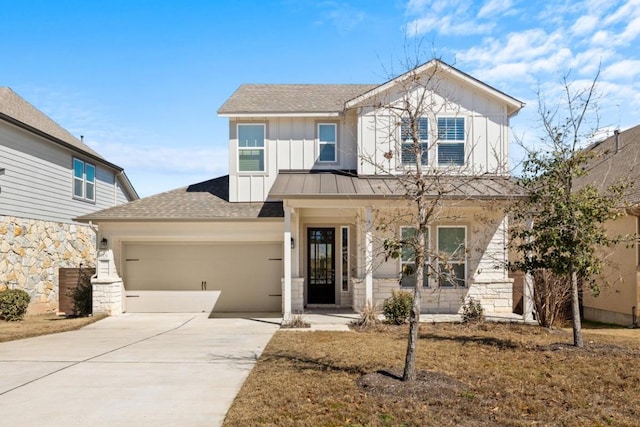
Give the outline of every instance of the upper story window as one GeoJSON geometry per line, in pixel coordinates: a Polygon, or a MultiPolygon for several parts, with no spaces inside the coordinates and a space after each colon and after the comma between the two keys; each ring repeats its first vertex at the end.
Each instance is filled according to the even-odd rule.
{"type": "Polygon", "coordinates": [[[243,172],[265,172],[265,124],[237,124],[238,148],[238,171],[243,172]]]}
{"type": "Polygon", "coordinates": [[[318,126],[318,146],[319,156],[318,158],[319,162],[336,162],[337,160],[336,146],[337,140],[337,124],[328,123],[320,123],[318,126]]]}
{"type": "MultiPolygon", "coordinates": [[[[402,246],[401,261],[401,287],[411,287],[415,286],[415,273],[416,269],[415,256],[415,251],[413,247],[407,243],[402,246]]],[[[413,227],[400,227],[401,240],[405,241],[413,239],[416,237],[417,230],[413,227]]],[[[428,271],[426,267],[429,259],[425,258],[425,266],[423,278],[423,286],[428,287],[428,271]]],[[[425,237],[427,248],[429,245],[429,231],[427,228],[425,237]]]]}
{"type": "MultiPolygon", "coordinates": [[[[416,165],[416,157],[414,149],[414,143],[411,126],[411,121],[407,118],[402,118],[401,123],[401,161],[403,165],[416,165]]],[[[424,117],[420,117],[416,121],[418,142],[420,149],[421,164],[425,166],[428,162],[428,118],[424,117]]]]}
{"type": "Polygon", "coordinates": [[[74,198],[95,202],[95,165],[86,162],[76,158],[73,158],[73,194],[74,198]]]}
{"type": "Polygon", "coordinates": [[[462,166],[465,162],[465,121],[464,117],[440,117],[437,119],[438,127],[438,166],[444,166],[453,165],[462,166]]]}

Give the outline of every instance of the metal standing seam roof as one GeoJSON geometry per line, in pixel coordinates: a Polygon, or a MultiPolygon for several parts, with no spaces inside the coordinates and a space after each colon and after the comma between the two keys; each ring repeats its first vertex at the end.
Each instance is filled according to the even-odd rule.
{"type": "MultiPolygon", "coordinates": [[[[407,196],[402,184],[402,178],[397,176],[358,176],[352,173],[337,171],[280,171],[268,196],[275,199],[306,198],[400,198],[407,196]]],[[[437,196],[438,192],[442,192],[445,199],[507,199],[525,196],[512,177],[488,175],[478,176],[433,176],[431,190],[433,197],[437,196]]]]}
{"type": "Polygon", "coordinates": [[[281,218],[285,215],[281,202],[248,203],[242,202],[229,202],[228,192],[229,176],[221,177],[151,196],[121,205],[95,212],[74,219],[82,222],[119,221],[153,221],[190,220],[199,221],[206,220],[235,219],[241,220],[247,219],[281,218]]]}
{"type": "Polygon", "coordinates": [[[597,155],[596,159],[589,164],[588,173],[576,179],[576,184],[578,188],[588,184],[593,184],[601,191],[606,191],[610,186],[625,183],[632,185],[625,192],[624,202],[629,205],[640,205],[640,124],[632,128],[619,132],[617,139],[617,150],[616,146],[616,135],[611,136],[595,144],[591,148],[597,155]]]}
{"type": "MultiPolygon", "coordinates": [[[[3,115],[20,123],[62,141],[71,146],[79,151],[106,162],[106,160],[95,151],[75,137],[28,102],[7,87],[0,87],[0,117],[3,115]]],[[[120,170],[122,169],[116,166],[120,170]]]]}
{"type": "Polygon", "coordinates": [[[378,86],[374,84],[242,84],[220,108],[217,114],[265,113],[269,114],[278,113],[338,113],[344,111],[345,102],[366,92],[378,86]]]}

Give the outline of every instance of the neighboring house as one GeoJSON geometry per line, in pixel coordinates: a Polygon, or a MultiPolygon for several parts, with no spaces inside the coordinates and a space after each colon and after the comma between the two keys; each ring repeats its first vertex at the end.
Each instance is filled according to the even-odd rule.
{"type": "MultiPolygon", "coordinates": [[[[402,150],[403,120],[392,118],[387,107],[401,103],[403,95],[418,96],[420,89],[403,94],[401,88],[409,73],[379,85],[242,84],[217,112],[220,116],[229,118],[229,175],[77,218],[97,223],[109,249],[99,252],[98,282],[101,297],[93,304],[106,312],[137,311],[282,311],[286,317],[307,307],[334,307],[360,309],[368,303],[380,303],[411,280],[400,280],[400,272],[410,267],[410,258],[385,260],[379,248],[384,235],[378,229],[382,217],[403,204],[403,194],[396,179],[415,167],[416,159],[402,150]]],[[[439,173],[448,172],[447,183],[458,188],[442,205],[455,213],[429,227],[429,244],[450,255],[463,255],[454,262],[455,281],[425,284],[422,310],[432,313],[458,313],[465,297],[478,297],[488,313],[512,313],[512,282],[507,275],[507,223],[502,204],[518,195],[508,174],[509,119],[523,107],[521,102],[436,59],[414,70],[420,75],[436,74],[438,83],[427,88],[436,109],[420,119],[420,134],[427,150],[420,162],[439,173]],[[468,181],[470,172],[477,178],[468,181]]],[[[411,233],[410,229],[398,219],[392,233],[411,233]]]]}
{"type": "MultiPolygon", "coordinates": [[[[610,137],[594,145],[591,149],[597,153],[596,159],[590,167],[589,173],[576,181],[579,186],[590,182],[603,192],[611,186],[626,183],[630,185],[621,204],[625,207],[625,215],[605,224],[610,236],[637,236],[640,231],[640,125],[621,132],[617,131],[610,137]]],[[[595,297],[586,289],[583,293],[583,301],[584,317],[589,320],[626,325],[637,324],[640,313],[640,253],[637,242],[626,242],[617,246],[612,250],[607,249],[604,277],[608,285],[603,284],[600,295],[595,297]]]]}
{"type": "Polygon", "coordinates": [[[91,267],[95,265],[95,233],[90,226],[74,222],[72,218],[100,209],[112,207],[138,198],[137,194],[121,168],[106,160],[7,87],[0,87],[0,289],[13,288],[25,289],[32,296],[29,311],[33,313],[54,312],[58,309],[58,269],[83,266],[91,267]]]}

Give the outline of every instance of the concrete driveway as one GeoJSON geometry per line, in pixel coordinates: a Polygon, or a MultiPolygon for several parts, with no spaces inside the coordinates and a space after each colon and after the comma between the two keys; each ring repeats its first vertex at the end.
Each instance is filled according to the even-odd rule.
{"type": "Polygon", "coordinates": [[[278,327],[274,324],[245,319],[209,319],[203,314],[126,314],[122,316],[108,318],[77,331],[10,342],[0,343],[0,401],[2,425],[51,426],[214,426],[221,424],[228,409],[255,362],[278,327]]]}

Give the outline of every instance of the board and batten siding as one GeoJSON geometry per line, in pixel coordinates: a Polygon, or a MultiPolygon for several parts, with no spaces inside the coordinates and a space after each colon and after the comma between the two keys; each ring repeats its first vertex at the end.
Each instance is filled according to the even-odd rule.
{"type": "Polygon", "coordinates": [[[112,206],[127,200],[122,188],[114,186],[116,180],[115,172],[95,162],[54,143],[11,124],[0,122],[0,168],[6,169],[0,177],[0,214],[19,217],[68,223],[72,222],[72,218],[112,206]],[[87,202],[73,198],[73,157],[88,161],[96,166],[96,202],[87,202]]]}
{"type": "Polygon", "coordinates": [[[229,156],[229,197],[231,202],[260,202],[266,200],[269,192],[280,170],[291,170],[356,169],[358,162],[356,143],[356,128],[357,118],[354,110],[341,117],[320,118],[316,117],[270,117],[261,119],[257,117],[250,120],[230,120],[229,125],[230,145],[229,156]],[[238,171],[237,125],[245,123],[266,124],[265,145],[265,172],[244,172],[238,171]],[[337,161],[329,163],[318,163],[318,146],[317,127],[318,123],[337,123],[337,161]]]}
{"type": "MultiPolygon", "coordinates": [[[[429,121],[429,140],[434,143],[437,139],[437,117],[464,117],[466,138],[465,145],[465,170],[474,173],[488,173],[508,174],[509,146],[509,123],[506,106],[495,99],[467,85],[444,79],[438,82],[438,93],[432,93],[429,99],[433,106],[426,111],[429,121]]],[[[366,175],[385,173],[401,173],[399,161],[399,119],[388,107],[376,108],[364,106],[360,110],[357,127],[358,134],[357,141],[360,148],[360,157],[364,160],[359,163],[358,173],[366,175]],[[385,158],[385,154],[391,151],[394,155],[392,159],[385,158]]],[[[429,164],[436,165],[437,149],[436,144],[431,143],[429,149],[429,164]]],[[[389,94],[391,104],[402,102],[403,93],[389,94]]]]}

